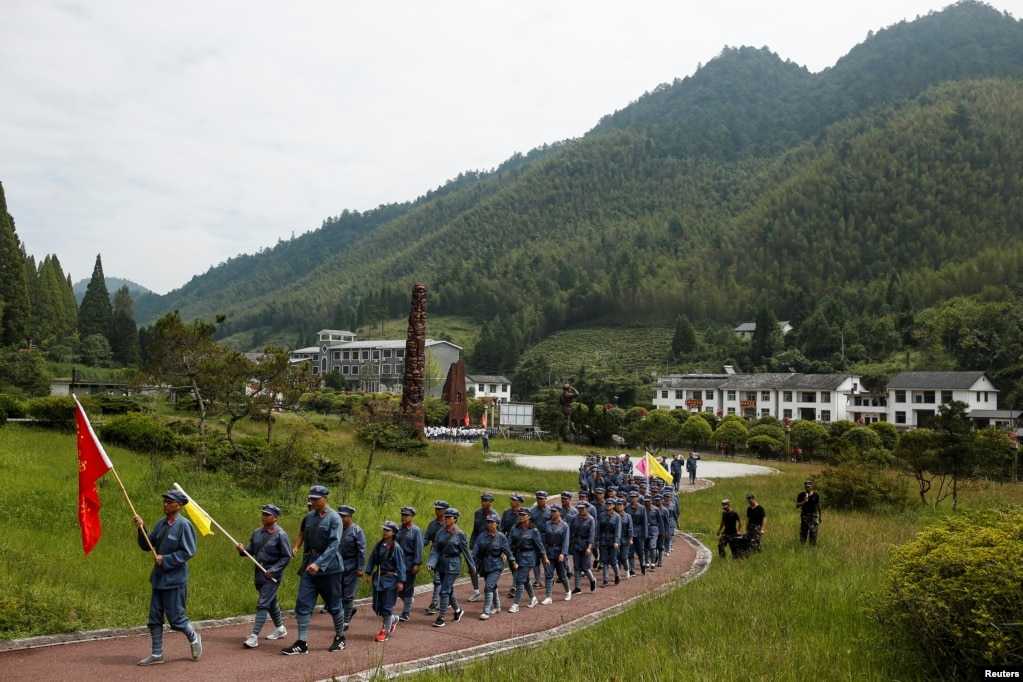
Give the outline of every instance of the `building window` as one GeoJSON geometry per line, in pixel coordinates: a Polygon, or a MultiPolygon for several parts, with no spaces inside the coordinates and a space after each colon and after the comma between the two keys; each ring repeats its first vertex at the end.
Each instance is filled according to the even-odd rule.
{"type": "Polygon", "coordinates": [[[895,396],[895,403],[906,403],[906,390],[897,390],[894,392],[895,396]]]}
{"type": "Polygon", "coordinates": [[[502,384],[501,388],[501,392],[504,393],[508,393],[509,389],[509,385],[507,384],[502,384]]]}
{"type": "Polygon", "coordinates": [[[746,400],[749,401],[756,402],[757,398],[757,393],[754,391],[750,391],[746,392],[746,400]]]}
{"type": "Polygon", "coordinates": [[[821,420],[826,423],[831,421],[831,410],[821,410],[821,420]]]}
{"type": "Polygon", "coordinates": [[[383,351],[383,356],[386,360],[387,359],[392,357],[392,351],[389,349],[383,351]]]}
{"type": "Polygon", "coordinates": [[[332,370],[334,374],[335,373],[340,373],[340,370],[341,368],[337,366],[334,366],[332,370]]]}
{"type": "Polygon", "coordinates": [[[806,403],[816,403],[816,392],[800,392],[800,398],[799,402],[806,403]]]}
{"type": "Polygon", "coordinates": [[[926,403],[931,404],[935,403],[935,393],[932,389],[931,391],[923,391],[923,402],[926,403]]]}
{"type": "Polygon", "coordinates": [[[830,403],[830,392],[826,391],[822,391],[820,395],[822,404],[823,403],[830,403]]]}
{"type": "Polygon", "coordinates": [[[953,401],[953,392],[950,390],[941,390],[941,400],[942,404],[947,404],[953,401]]]}
{"type": "Polygon", "coordinates": [[[391,373],[391,365],[385,363],[382,367],[382,375],[390,375],[391,373]]]}
{"type": "Polygon", "coordinates": [[[346,375],[350,374],[349,369],[350,369],[348,365],[345,365],[341,366],[341,374],[346,375]]]}
{"type": "Polygon", "coordinates": [[[338,351],[334,351],[333,354],[333,359],[336,361],[341,359],[341,353],[338,351]]]}
{"type": "Polygon", "coordinates": [[[342,359],[345,360],[350,360],[350,351],[343,351],[342,355],[342,359]]]}
{"type": "Polygon", "coordinates": [[[676,390],[675,393],[675,399],[678,400],[683,400],[684,398],[684,391],[680,390],[676,390]]]}
{"type": "Polygon", "coordinates": [[[364,360],[368,360],[369,358],[369,351],[365,350],[361,352],[361,359],[364,360]]]}
{"type": "Polygon", "coordinates": [[[761,400],[764,402],[769,402],[770,400],[770,393],[767,391],[762,391],[761,394],[761,400]]]}
{"type": "Polygon", "coordinates": [[[708,390],[706,391],[705,392],[705,399],[708,400],[713,400],[713,392],[712,390],[708,390]]]}
{"type": "Polygon", "coordinates": [[[792,402],[793,395],[792,391],[784,391],[783,394],[783,402],[792,402]]]}
{"type": "Polygon", "coordinates": [[[477,393],[481,394],[485,392],[485,384],[480,383],[482,384],[478,384],[477,389],[477,393]]]}
{"type": "Polygon", "coordinates": [[[734,390],[728,390],[727,393],[727,400],[730,401],[735,401],[736,399],[736,391],[734,390]]]}
{"type": "Polygon", "coordinates": [[[906,424],[906,413],[903,411],[895,411],[895,424],[906,424]]]}
{"type": "Polygon", "coordinates": [[[661,398],[663,399],[667,399],[668,397],[668,391],[666,390],[662,390],[661,393],[661,398]]]}
{"type": "Polygon", "coordinates": [[[770,415],[770,412],[768,408],[762,408],[761,411],[761,417],[765,417],[770,415]]]}
{"type": "Polygon", "coordinates": [[[984,391],[985,392],[976,392],[976,400],[979,402],[988,402],[988,392],[984,391]]]}
{"type": "Polygon", "coordinates": [[[783,412],[783,418],[787,419],[791,419],[792,417],[792,410],[790,409],[784,409],[783,412]]]}
{"type": "Polygon", "coordinates": [[[727,409],[727,413],[731,415],[731,414],[735,414],[735,409],[734,407],[730,407],[727,409]]]}
{"type": "Polygon", "coordinates": [[[405,356],[405,351],[404,349],[400,349],[396,351],[396,357],[399,358],[404,358],[405,356]]]}
{"type": "Polygon", "coordinates": [[[373,353],[373,360],[379,360],[380,358],[380,351],[378,350],[374,350],[373,353]]]}
{"type": "Polygon", "coordinates": [[[495,384],[491,384],[490,387],[490,393],[496,393],[497,391],[497,385],[495,384]]]}

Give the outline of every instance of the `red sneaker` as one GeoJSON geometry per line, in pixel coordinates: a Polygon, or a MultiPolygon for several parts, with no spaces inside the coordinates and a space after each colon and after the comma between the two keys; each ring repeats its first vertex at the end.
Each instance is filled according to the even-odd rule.
{"type": "Polygon", "coordinates": [[[382,629],[375,638],[375,642],[383,642],[389,639],[389,635],[387,631],[382,629]]]}

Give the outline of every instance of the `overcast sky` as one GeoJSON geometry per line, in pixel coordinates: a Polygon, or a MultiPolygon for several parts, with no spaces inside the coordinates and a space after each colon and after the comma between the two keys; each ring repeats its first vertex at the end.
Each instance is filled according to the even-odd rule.
{"type": "MultiPolygon", "coordinates": [[[[164,293],[230,258],[318,228],[327,216],[416,198],[468,169],[491,170],[515,152],[585,134],[602,116],[623,108],[656,85],[689,75],[728,46],[764,47],[815,72],[830,66],[873,31],[942,8],[948,0],[742,0],[722,2],[679,0],[524,0],[272,1],[4,0],[0,30],[0,177],[19,237],[37,261],[53,252],[74,281],[90,277],[97,253],[102,255],[104,272],[164,293]]],[[[1020,18],[1023,0],[993,0],[990,4],[1020,18]]]]}

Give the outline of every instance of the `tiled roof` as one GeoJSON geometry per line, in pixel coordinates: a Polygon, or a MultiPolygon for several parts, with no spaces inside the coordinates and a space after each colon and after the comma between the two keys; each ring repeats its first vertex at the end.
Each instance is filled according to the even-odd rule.
{"type": "Polygon", "coordinates": [[[888,383],[888,389],[943,389],[947,390],[960,389],[970,389],[986,375],[981,371],[971,371],[959,372],[951,371],[949,372],[901,372],[888,383]]]}

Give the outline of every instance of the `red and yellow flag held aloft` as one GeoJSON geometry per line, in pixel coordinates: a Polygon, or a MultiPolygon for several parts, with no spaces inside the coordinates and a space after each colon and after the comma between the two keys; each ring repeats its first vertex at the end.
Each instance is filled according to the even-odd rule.
{"type": "Polygon", "coordinates": [[[78,520],[81,527],[84,553],[88,555],[103,534],[99,515],[100,503],[97,487],[97,481],[114,467],[95,434],[82,406],[75,397],[79,482],[78,520]]]}

